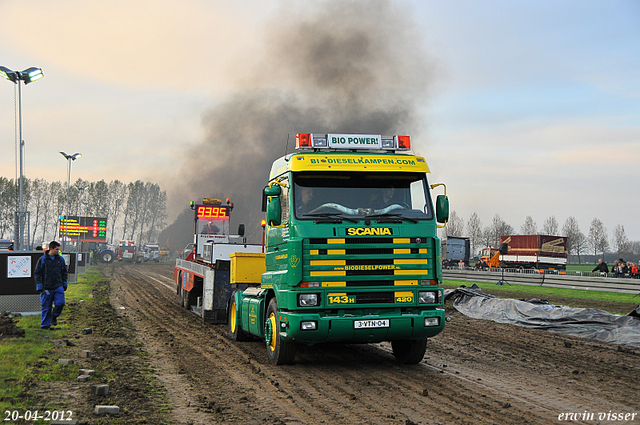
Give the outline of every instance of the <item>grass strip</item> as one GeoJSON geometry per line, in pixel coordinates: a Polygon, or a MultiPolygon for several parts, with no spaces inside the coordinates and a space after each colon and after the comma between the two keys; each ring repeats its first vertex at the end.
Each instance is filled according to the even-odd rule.
{"type": "MultiPolygon", "coordinates": [[[[53,347],[51,343],[52,339],[62,339],[67,335],[69,324],[59,324],[61,330],[53,331],[40,330],[41,315],[37,313],[20,317],[15,319],[17,325],[25,330],[25,338],[4,338],[0,340],[0,411],[13,410],[26,410],[31,406],[31,401],[26,394],[26,386],[30,380],[34,378],[32,369],[35,364],[50,363],[50,372],[42,378],[46,380],[69,380],[77,378],[77,367],[63,369],[50,360],[48,355],[53,347]]],[[[94,271],[87,271],[87,273],[79,276],[77,284],[70,284],[65,294],[66,302],[77,302],[82,299],[86,302],[92,302],[90,295],[93,284],[101,278],[101,273],[94,271]]]]}
{"type": "Polygon", "coordinates": [[[628,304],[628,310],[611,312],[618,314],[626,314],[640,303],[640,299],[638,295],[613,292],[607,292],[565,288],[556,288],[541,286],[520,285],[516,284],[498,286],[496,283],[488,282],[479,282],[445,279],[443,285],[444,289],[452,289],[461,286],[470,286],[474,284],[478,285],[484,292],[492,294],[498,291],[502,294],[513,294],[513,298],[522,298],[526,297],[546,299],[554,299],[572,300],[569,305],[575,306],[579,306],[581,300],[593,302],[628,304]]]}

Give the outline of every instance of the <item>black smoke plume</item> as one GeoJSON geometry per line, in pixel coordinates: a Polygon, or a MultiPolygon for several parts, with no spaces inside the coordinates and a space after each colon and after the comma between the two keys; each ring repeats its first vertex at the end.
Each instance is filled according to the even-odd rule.
{"type": "Polygon", "coordinates": [[[266,183],[271,163],[295,146],[295,133],[328,132],[388,134],[409,134],[415,137],[418,130],[417,107],[424,104],[433,74],[434,66],[416,32],[416,25],[411,19],[411,10],[389,0],[359,1],[340,1],[298,2],[313,5],[313,11],[298,9],[295,2],[288,2],[266,26],[263,53],[256,65],[238,64],[243,70],[250,66],[253,71],[245,74],[243,84],[246,89],[233,95],[204,114],[202,122],[206,132],[206,139],[187,154],[179,181],[188,183],[170,192],[172,200],[184,203],[204,197],[231,197],[236,207],[232,216],[232,229],[245,222],[251,242],[261,241],[261,192],[266,183]]]}

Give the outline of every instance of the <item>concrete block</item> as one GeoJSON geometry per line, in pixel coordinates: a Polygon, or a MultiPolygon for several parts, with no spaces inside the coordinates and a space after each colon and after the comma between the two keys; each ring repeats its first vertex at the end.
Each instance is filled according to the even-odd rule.
{"type": "Polygon", "coordinates": [[[95,375],[95,370],[85,369],[80,369],[79,372],[82,375],[86,375],[91,376],[95,375]]]}
{"type": "Polygon", "coordinates": [[[104,396],[108,395],[109,391],[109,385],[92,385],[92,393],[95,395],[100,396],[104,396]]]}
{"type": "Polygon", "coordinates": [[[87,335],[92,333],[92,328],[86,328],[82,329],[82,335],[87,335]]]}
{"type": "Polygon", "coordinates": [[[77,377],[77,382],[85,382],[90,380],[91,378],[91,376],[87,375],[81,375],[77,377]]]}
{"type": "Polygon", "coordinates": [[[98,415],[108,414],[113,415],[118,415],[119,413],[119,408],[118,406],[96,405],[94,411],[95,414],[98,415]]]}
{"type": "Polygon", "coordinates": [[[71,365],[75,364],[75,361],[72,359],[59,359],[58,362],[59,364],[67,366],[67,365],[71,365]]]}
{"type": "Polygon", "coordinates": [[[80,354],[81,354],[81,357],[86,358],[91,358],[93,356],[93,352],[88,350],[82,350],[80,354]]]}
{"type": "Polygon", "coordinates": [[[53,343],[55,347],[63,347],[67,345],[65,341],[63,340],[54,340],[53,343]]]}

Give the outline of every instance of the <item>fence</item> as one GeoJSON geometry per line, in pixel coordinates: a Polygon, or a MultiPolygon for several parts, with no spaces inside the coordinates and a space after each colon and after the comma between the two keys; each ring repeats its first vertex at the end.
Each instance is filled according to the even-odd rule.
{"type": "Polygon", "coordinates": [[[443,279],[484,282],[502,282],[512,284],[561,288],[601,291],[635,294],[640,294],[640,279],[625,278],[604,277],[587,272],[568,271],[564,272],[552,271],[543,272],[536,270],[509,269],[490,271],[476,271],[472,269],[443,269],[443,279]]]}

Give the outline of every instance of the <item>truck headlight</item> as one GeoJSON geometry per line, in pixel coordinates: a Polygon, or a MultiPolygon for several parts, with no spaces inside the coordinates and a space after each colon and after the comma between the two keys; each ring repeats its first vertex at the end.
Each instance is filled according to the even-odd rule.
{"type": "Polygon", "coordinates": [[[298,306],[301,307],[306,307],[317,306],[318,304],[318,294],[310,294],[304,293],[298,295],[298,306]]]}
{"type": "Polygon", "coordinates": [[[317,330],[317,322],[315,321],[304,321],[300,323],[300,328],[302,331],[317,330]]]}
{"type": "Polygon", "coordinates": [[[421,291],[420,290],[418,300],[419,298],[419,304],[436,304],[438,299],[438,292],[432,291],[421,291]]]}
{"type": "Polygon", "coordinates": [[[439,326],[440,322],[439,317],[426,317],[424,320],[424,326],[427,327],[435,327],[439,326]]]}

